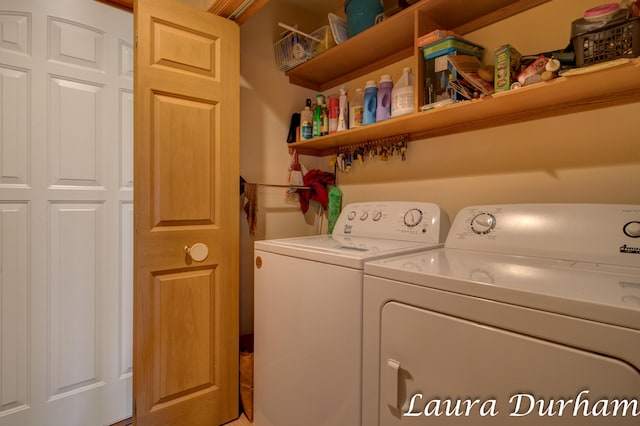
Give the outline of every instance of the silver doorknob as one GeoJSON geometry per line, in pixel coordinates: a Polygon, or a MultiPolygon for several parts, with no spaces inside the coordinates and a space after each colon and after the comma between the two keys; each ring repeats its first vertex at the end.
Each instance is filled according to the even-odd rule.
{"type": "Polygon", "coordinates": [[[185,245],[184,248],[185,253],[191,257],[195,262],[200,262],[204,260],[208,257],[208,248],[206,244],[202,243],[195,243],[190,247],[185,245]]]}

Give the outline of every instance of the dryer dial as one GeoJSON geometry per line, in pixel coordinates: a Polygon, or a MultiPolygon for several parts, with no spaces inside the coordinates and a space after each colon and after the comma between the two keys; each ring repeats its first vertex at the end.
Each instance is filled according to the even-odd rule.
{"type": "Polygon", "coordinates": [[[490,232],[495,228],[496,222],[496,217],[489,213],[480,213],[474,217],[471,221],[471,228],[474,233],[482,235],[486,234],[490,232]]]}
{"type": "Polygon", "coordinates": [[[403,219],[404,220],[404,224],[409,227],[414,227],[421,223],[423,216],[423,214],[421,210],[417,208],[413,208],[406,212],[403,219]]]}

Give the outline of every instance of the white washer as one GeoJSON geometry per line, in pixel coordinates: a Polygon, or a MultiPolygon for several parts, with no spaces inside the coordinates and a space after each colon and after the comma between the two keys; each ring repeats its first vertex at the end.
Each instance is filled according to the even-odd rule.
{"type": "Polygon", "coordinates": [[[361,424],[362,289],[364,261],[441,246],[449,227],[448,217],[436,204],[416,202],[370,202],[351,204],[345,207],[336,224],[332,236],[327,235],[260,241],[255,242],[254,314],[254,425],[259,426],[352,426],[361,424]]]}
{"type": "Polygon", "coordinates": [[[640,206],[568,204],[524,204],[470,207],[462,210],[456,217],[443,248],[369,262],[365,265],[363,319],[363,425],[432,424],[447,425],[640,425],[640,206]]]}

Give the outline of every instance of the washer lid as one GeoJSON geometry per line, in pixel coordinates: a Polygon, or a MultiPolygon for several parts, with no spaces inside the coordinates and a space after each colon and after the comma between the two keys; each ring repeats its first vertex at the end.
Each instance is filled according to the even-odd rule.
{"type": "Polygon", "coordinates": [[[365,274],[496,301],[628,327],[640,330],[640,268],[563,260],[559,260],[445,248],[373,261],[365,265],[365,274]]]}
{"type": "Polygon", "coordinates": [[[300,237],[259,241],[255,241],[255,249],[305,259],[358,269],[363,269],[365,262],[387,256],[393,256],[442,246],[442,244],[428,244],[412,241],[360,237],[320,235],[300,237]]]}

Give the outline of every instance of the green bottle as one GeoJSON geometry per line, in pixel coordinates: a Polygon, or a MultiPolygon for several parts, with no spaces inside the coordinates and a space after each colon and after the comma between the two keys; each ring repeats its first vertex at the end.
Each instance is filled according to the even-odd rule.
{"type": "Polygon", "coordinates": [[[321,94],[316,94],[316,106],[314,110],[313,121],[313,137],[322,136],[328,134],[328,111],[324,103],[325,96],[321,94]]]}
{"type": "Polygon", "coordinates": [[[342,194],[340,190],[337,186],[333,185],[329,188],[328,199],[327,211],[328,219],[328,234],[332,233],[341,211],[342,194]]]}

